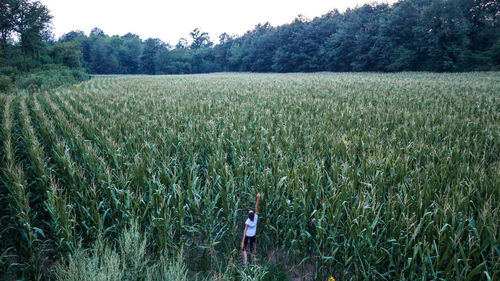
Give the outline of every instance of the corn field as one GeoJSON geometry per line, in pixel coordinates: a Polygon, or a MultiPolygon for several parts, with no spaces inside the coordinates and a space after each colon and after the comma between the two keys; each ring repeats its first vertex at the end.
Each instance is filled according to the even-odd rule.
{"type": "Polygon", "coordinates": [[[99,236],[114,241],[124,229],[135,223],[149,240],[146,248],[150,255],[175,255],[182,251],[190,272],[209,272],[222,261],[240,262],[239,249],[246,214],[254,205],[256,192],[262,193],[258,231],[258,255],[262,263],[272,256],[293,272],[300,272],[312,280],[326,280],[335,273],[346,280],[500,280],[500,72],[452,74],[407,73],[395,74],[220,74],[181,76],[101,76],[71,87],[33,94],[0,95],[0,148],[1,152],[0,225],[0,279],[44,280],[52,278],[51,269],[79,247],[90,247],[99,236]]]}

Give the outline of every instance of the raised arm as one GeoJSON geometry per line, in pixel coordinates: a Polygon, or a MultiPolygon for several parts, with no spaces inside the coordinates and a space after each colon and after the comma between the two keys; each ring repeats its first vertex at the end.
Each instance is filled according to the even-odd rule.
{"type": "Polygon", "coordinates": [[[260,193],[257,193],[256,198],[257,198],[256,201],[255,210],[255,214],[258,214],[259,210],[258,212],[258,207],[261,196],[260,193]]]}

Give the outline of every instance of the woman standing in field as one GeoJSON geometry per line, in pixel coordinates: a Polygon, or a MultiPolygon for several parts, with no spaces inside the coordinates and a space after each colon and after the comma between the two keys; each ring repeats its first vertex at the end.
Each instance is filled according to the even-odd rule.
{"type": "Polygon", "coordinates": [[[243,252],[243,264],[246,265],[248,264],[247,251],[252,255],[252,259],[254,260],[255,251],[256,247],[256,230],[258,218],[258,207],[261,196],[260,193],[257,193],[256,198],[255,212],[250,210],[248,214],[248,218],[245,223],[245,227],[241,244],[241,248],[243,252]]]}

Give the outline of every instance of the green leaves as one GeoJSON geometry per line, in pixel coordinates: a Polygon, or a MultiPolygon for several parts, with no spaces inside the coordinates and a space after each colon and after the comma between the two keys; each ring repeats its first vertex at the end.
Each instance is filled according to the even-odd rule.
{"type": "Polygon", "coordinates": [[[74,88],[25,97],[25,104],[14,101],[22,114],[13,114],[11,97],[2,98],[2,171],[11,171],[1,178],[14,191],[7,206],[0,205],[5,210],[24,210],[15,218],[20,222],[25,218],[30,224],[9,223],[12,228],[23,232],[22,240],[43,239],[61,256],[76,252],[80,240],[84,249],[100,237],[115,242],[121,232],[133,222],[144,232],[150,254],[171,253],[185,247],[190,270],[203,271],[219,266],[221,260],[236,258],[247,211],[255,206],[255,192],[263,193],[258,230],[258,253],[263,261],[270,250],[285,249],[287,262],[301,272],[311,267],[316,280],[338,271],[354,280],[377,279],[419,280],[424,279],[493,279],[497,278],[499,202],[498,162],[500,153],[498,108],[499,76],[495,73],[442,75],[423,73],[385,75],[375,74],[322,74],[277,75],[221,74],[193,76],[123,77],[99,77],[74,88]]]}

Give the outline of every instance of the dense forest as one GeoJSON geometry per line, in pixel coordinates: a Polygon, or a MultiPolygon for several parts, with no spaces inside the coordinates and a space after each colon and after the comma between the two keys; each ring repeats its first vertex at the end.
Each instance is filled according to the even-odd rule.
{"type": "Polygon", "coordinates": [[[311,20],[298,15],[291,23],[275,27],[267,23],[259,24],[241,36],[221,34],[215,44],[207,33],[197,28],[189,34],[190,40],[183,38],[174,46],[155,38],[141,39],[138,35],[129,33],[122,36],[109,36],[102,29],[94,28],[88,35],[81,31],[72,31],[55,40],[50,28],[51,16],[49,10],[38,1],[26,0],[3,0],[0,4],[0,89],[10,82],[16,82],[16,74],[57,69],[84,69],[93,74],[168,74],[199,73],[227,71],[265,72],[364,71],[390,72],[395,71],[455,71],[496,70],[500,68],[500,5],[498,1],[486,0],[404,0],[391,4],[370,4],[341,12],[334,10],[311,20]]]}

